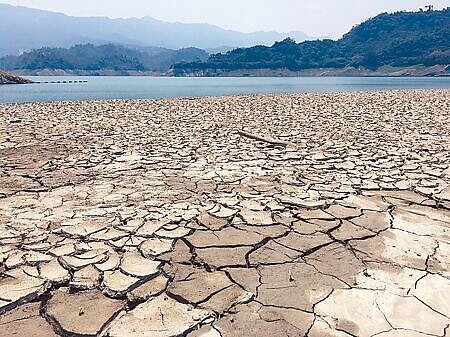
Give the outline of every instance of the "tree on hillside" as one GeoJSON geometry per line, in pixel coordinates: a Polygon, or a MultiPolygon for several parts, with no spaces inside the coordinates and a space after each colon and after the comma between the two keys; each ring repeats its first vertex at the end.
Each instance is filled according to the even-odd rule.
{"type": "Polygon", "coordinates": [[[240,48],[224,54],[213,55],[207,61],[177,64],[173,65],[174,74],[198,73],[211,73],[236,70],[263,69],[287,69],[293,71],[299,71],[305,69],[328,68],[343,68],[350,66],[357,68],[361,67],[375,70],[382,66],[403,67],[421,65],[439,65],[450,64],[450,27],[448,23],[450,19],[450,8],[438,11],[433,11],[433,6],[429,5],[426,12],[409,12],[383,13],[354,27],[338,41],[328,40],[309,41],[298,43],[289,38],[275,44],[271,47],[258,46],[249,48],[240,48]]]}

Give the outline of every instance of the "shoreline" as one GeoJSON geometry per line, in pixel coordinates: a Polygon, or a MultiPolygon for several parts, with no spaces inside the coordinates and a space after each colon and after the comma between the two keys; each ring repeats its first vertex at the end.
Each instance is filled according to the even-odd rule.
{"type": "Polygon", "coordinates": [[[131,76],[154,77],[236,77],[240,77],[244,78],[251,77],[446,77],[450,76],[450,65],[442,65],[428,66],[416,65],[418,66],[400,67],[396,68],[392,67],[382,67],[376,70],[350,68],[329,68],[307,69],[301,71],[295,72],[284,69],[256,69],[229,71],[225,72],[221,71],[212,71],[208,70],[200,73],[172,74],[172,70],[162,71],[119,71],[103,69],[89,71],[85,70],[42,69],[36,70],[29,70],[25,69],[19,70],[12,70],[13,73],[22,76],[111,76],[127,77],[131,76]]]}
{"type": "Polygon", "coordinates": [[[33,82],[25,78],[20,77],[14,74],[0,70],[0,85],[5,85],[24,84],[32,84],[33,82]]]}
{"type": "Polygon", "coordinates": [[[152,98],[138,98],[134,99],[124,98],[100,99],[62,100],[40,101],[16,102],[0,102],[0,105],[20,105],[41,104],[45,104],[98,103],[112,102],[113,103],[134,102],[139,103],[165,101],[187,101],[210,100],[218,99],[223,100],[228,99],[261,98],[265,98],[311,96],[311,95],[318,96],[322,95],[327,96],[334,95],[357,94],[367,94],[407,92],[411,92],[415,91],[420,92],[425,92],[448,91],[450,94],[450,88],[411,88],[409,89],[378,89],[354,91],[328,92],[287,92],[281,93],[277,92],[271,93],[234,94],[226,95],[185,96],[152,98]]]}

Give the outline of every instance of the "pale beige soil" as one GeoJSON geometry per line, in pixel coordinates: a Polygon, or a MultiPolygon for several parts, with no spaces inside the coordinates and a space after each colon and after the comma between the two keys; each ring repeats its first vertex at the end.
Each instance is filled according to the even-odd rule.
{"type": "Polygon", "coordinates": [[[142,336],[234,337],[289,336],[329,337],[362,336],[399,337],[450,336],[450,90],[331,94],[274,95],[143,101],[103,101],[0,105],[0,336],[142,336]]]}

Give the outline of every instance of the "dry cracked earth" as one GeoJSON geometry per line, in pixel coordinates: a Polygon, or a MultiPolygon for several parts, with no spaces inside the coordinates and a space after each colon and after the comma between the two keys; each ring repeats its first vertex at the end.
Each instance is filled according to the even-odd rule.
{"type": "Polygon", "coordinates": [[[407,337],[450,336],[450,112],[450,90],[421,90],[362,93],[281,95],[130,101],[66,102],[0,105],[0,336],[44,337],[67,336],[143,337],[184,336],[190,337],[279,336],[340,337],[351,336],[407,337]]]}

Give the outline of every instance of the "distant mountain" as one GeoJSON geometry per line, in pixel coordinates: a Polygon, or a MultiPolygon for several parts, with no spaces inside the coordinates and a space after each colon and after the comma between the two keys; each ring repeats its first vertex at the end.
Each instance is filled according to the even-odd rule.
{"type": "Polygon", "coordinates": [[[204,49],[224,46],[239,47],[245,47],[257,44],[269,45],[288,36],[300,41],[312,38],[301,32],[278,33],[274,31],[268,32],[243,33],[224,29],[208,24],[197,24],[169,23],[157,20],[150,17],[123,19],[112,19],[104,17],[74,17],[52,12],[4,4],[0,4],[0,56],[9,55],[17,55],[23,52],[43,47],[70,47],[76,44],[106,44],[111,43],[130,46],[152,46],[176,49],[191,47],[196,47],[204,49]]]}
{"type": "Polygon", "coordinates": [[[296,42],[290,39],[286,39],[270,47],[260,46],[236,49],[225,54],[212,55],[207,61],[176,64],[173,68],[173,74],[181,76],[186,75],[194,76],[217,75],[224,75],[231,73],[245,72],[249,74],[258,71],[259,75],[264,70],[283,70],[285,74],[289,72],[298,72],[307,69],[330,68],[363,68],[374,70],[384,66],[395,67],[405,67],[419,65],[429,66],[450,64],[450,8],[439,11],[383,13],[355,27],[338,41],[331,40],[296,42]]]}
{"type": "Polygon", "coordinates": [[[24,53],[19,56],[6,56],[0,59],[0,69],[4,69],[12,71],[17,70],[40,70],[89,71],[107,70],[116,71],[141,71],[164,72],[168,70],[173,64],[180,62],[205,61],[209,55],[206,51],[196,48],[186,48],[175,50],[151,47],[131,48],[110,44],[97,46],[90,44],[79,45],[69,48],[51,48],[47,47],[38,49],[24,53]]]}

